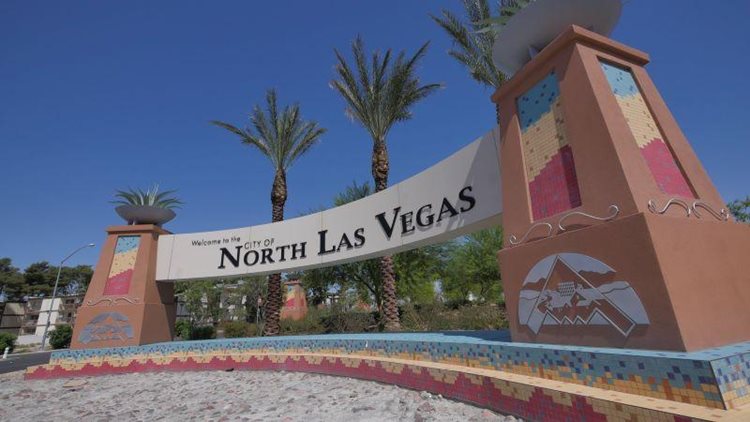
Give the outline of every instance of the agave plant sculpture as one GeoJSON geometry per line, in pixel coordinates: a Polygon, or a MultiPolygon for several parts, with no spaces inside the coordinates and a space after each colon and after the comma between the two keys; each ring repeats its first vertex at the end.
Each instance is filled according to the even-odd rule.
{"type": "Polygon", "coordinates": [[[130,224],[153,224],[160,225],[169,221],[175,217],[174,209],[179,208],[184,203],[174,196],[175,190],[159,191],[159,186],[155,185],[145,190],[137,189],[117,190],[115,194],[115,200],[110,202],[118,205],[115,210],[124,219],[130,224]]]}
{"type": "Polygon", "coordinates": [[[170,209],[179,208],[183,203],[173,195],[177,190],[170,190],[159,192],[159,186],[156,185],[144,191],[140,189],[117,190],[115,196],[117,199],[111,203],[122,205],[147,206],[170,209]]]}

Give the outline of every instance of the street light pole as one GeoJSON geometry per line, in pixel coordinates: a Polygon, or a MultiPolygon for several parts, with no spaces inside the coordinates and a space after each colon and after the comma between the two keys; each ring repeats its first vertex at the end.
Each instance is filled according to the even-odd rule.
{"type": "Polygon", "coordinates": [[[41,350],[44,350],[46,343],[47,336],[50,325],[54,302],[62,269],[64,262],[81,250],[86,248],[96,246],[92,243],[82,246],[75,250],[63,259],[60,263],[56,279],[54,286],[49,308],[47,318],[45,329],[43,334],[41,346],[41,350]]]}

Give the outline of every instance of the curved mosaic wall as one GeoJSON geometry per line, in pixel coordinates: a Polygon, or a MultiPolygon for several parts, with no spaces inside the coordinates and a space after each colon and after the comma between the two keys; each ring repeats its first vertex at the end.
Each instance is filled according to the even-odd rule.
{"type": "Polygon", "coordinates": [[[433,333],[368,334],[302,336],[232,339],[164,343],[118,348],[54,351],[49,364],[30,368],[26,378],[48,378],[102,373],[167,370],[212,369],[215,361],[241,364],[252,356],[273,355],[289,356],[311,354],[342,358],[396,359],[410,362],[445,364],[473,369],[483,369],[560,382],[721,409],[738,407],[749,402],[748,387],[750,380],[750,343],[687,353],[519,343],[501,341],[507,334],[500,332],[489,341],[485,332],[475,336],[433,333]]]}

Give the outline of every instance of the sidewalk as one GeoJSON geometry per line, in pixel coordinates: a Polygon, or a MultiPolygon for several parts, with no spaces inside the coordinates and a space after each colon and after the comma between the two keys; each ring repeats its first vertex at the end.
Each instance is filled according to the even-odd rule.
{"type": "Polygon", "coordinates": [[[7,359],[4,360],[0,359],[0,374],[23,370],[30,366],[45,364],[49,362],[51,351],[34,351],[36,352],[12,353],[8,355],[7,359]]]}

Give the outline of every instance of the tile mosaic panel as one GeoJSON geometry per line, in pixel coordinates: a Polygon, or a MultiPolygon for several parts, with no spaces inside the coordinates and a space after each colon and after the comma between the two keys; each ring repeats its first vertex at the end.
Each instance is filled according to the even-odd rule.
{"type": "Polygon", "coordinates": [[[553,215],[581,205],[581,200],[572,150],[567,141],[558,82],[555,73],[551,73],[516,100],[521,128],[521,140],[527,178],[529,182],[529,191],[533,217],[535,220],[553,215]]]}
{"type": "Polygon", "coordinates": [[[128,293],[135,266],[137,254],[139,248],[140,236],[118,236],[116,243],[115,251],[107,280],[105,284],[104,295],[119,295],[128,293]]]}
{"type": "Polygon", "coordinates": [[[695,197],[685,177],[679,167],[640,91],[630,71],[608,63],[601,62],[601,66],[626,120],[638,147],[649,168],[652,175],[661,191],[668,194],[691,198],[695,197]]]}

